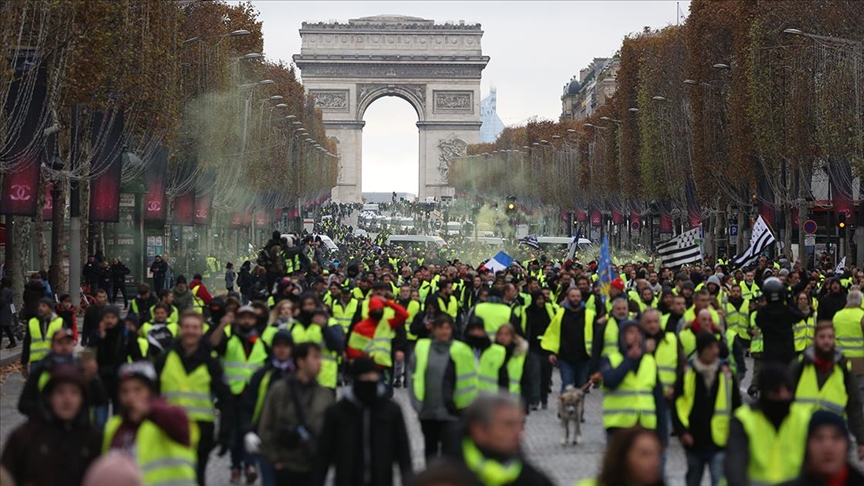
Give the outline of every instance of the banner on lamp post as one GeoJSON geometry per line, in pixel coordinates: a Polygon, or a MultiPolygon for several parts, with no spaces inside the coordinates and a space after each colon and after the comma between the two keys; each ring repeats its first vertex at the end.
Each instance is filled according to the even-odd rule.
{"type": "Polygon", "coordinates": [[[174,202],[173,223],[177,225],[193,225],[195,218],[195,196],[193,192],[188,192],[188,193],[175,197],[174,202]]]}
{"type": "Polygon", "coordinates": [[[143,200],[144,212],[144,222],[164,223],[167,218],[167,214],[165,202],[165,175],[167,171],[168,151],[167,147],[159,146],[154,152],[153,158],[147,164],[145,176],[146,178],[147,192],[144,196],[143,200]]]}
{"type": "Polygon", "coordinates": [[[118,222],[120,217],[120,191],[122,168],[122,155],[124,122],[122,110],[118,109],[107,115],[101,112],[95,112],[94,117],[91,145],[94,149],[94,156],[91,161],[90,204],[89,218],[91,222],[118,222]]]}
{"type": "Polygon", "coordinates": [[[212,208],[212,196],[206,195],[208,196],[199,196],[195,198],[195,210],[194,223],[197,225],[209,225],[210,223],[212,208]]]}

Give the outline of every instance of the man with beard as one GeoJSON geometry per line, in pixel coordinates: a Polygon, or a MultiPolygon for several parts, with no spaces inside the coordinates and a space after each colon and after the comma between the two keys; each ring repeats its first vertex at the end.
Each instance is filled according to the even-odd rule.
{"type": "Polygon", "coordinates": [[[550,353],[548,360],[551,364],[559,367],[562,382],[561,387],[562,394],[568,385],[572,385],[578,388],[585,384],[591,371],[591,362],[594,338],[595,311],[583,305],[581,292],[576,288],[571,288],[567,293],[566,299],[559,310],[552,319],[540,343],[541,348],[550,353]]]}
{"type": "MultiPolygon", "coordinates": [[[[793,383],[787,369],[778,363],[764,363],[759,378],[759,397],[756,403],[739,407],[731,421],[724,462],[724,472],[729,486],[748,486],[752,484],[775,484],[795,478],[803,464],[810,411],[806,405],[793,402],[793,383]]],[[[763,284],[763,291],[768,292],[763,284]]]]}
{"type": "Polygon", "coordinates": [[[864,406],[854,375],[849,369],[849,361],[835,346],[835,330],[831,321],[821,320],[816,328],[813,344],[805,350],[800,361],[795,364],[792,375],[795,383],[795,402],[811,406],[812,411],[826,410],[841,417],[846,416],[852,433],[855,437],[858,444],[858,460],[864,460],[864,406]]]}
{"type": "Polygon", "coordinates": [[[669,312],[661,317],[661,326],[666,332],[677,333],[678,331],[683,325],[682,319],[686,311],[686,301],[684,297],[680,295],[675,295],[672,299],[671,304],[669,308],[669,312]]]}
{"type": "Polygon", "coordinates": [[[530,486],[549,486],[553,484],[549,478],[526,461],[522,452],[521,440],[524,429],[524,410],[518,398],[512,395],[501,393],[479,396],[463,415],[463,433],[459,450],[455,459],[473,473],[480,483],[489,485],[530,486]]]}

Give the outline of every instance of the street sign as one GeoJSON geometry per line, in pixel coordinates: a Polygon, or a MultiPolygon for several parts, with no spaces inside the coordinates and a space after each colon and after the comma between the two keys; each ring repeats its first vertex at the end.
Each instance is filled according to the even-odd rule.
{"type": "Polygon", "coordinates": [[[739,225],[735,224],[729,226],[729,236],[732,237],[737,237],[738,235],[738,226],[739,225]]]}
{"type": "Polygon", "coordinates": [[[635,231],[639,230],[641,226],[640,222],[638,221],[632,221],[630,224],[632,230],[635,231]]]}
{"type": "Polygon", "coordinates": [[[805,247],[811,247],[815,246],[816,242],[816,238],[815,235],[805,235],[804,241],[805,247]]]}
{"type": "Polygon", "coordinates": [[[806,234],[810,235],[814,234],[817,230],[818,226],[816,222],[812,220],[806,220],[803,225],[803,228],[806,234]]]}

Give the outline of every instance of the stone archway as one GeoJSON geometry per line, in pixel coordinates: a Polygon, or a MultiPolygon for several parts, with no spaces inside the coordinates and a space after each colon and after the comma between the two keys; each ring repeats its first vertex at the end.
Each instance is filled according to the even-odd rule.
{"type": "Polygon", "coordinates": [[[490,58],[482,55],[481,40],[483,32],[479,24],[436,24],[432,20],[399,16],[376,16],[350,20],[346,23],[303,23],[301,30],[301,53],[294,56],[294,62],[301,71],[303,83],[317,108],[321,109],[328,136],[335,137],[339,143],[340,169],[338,183],[332,194],[335,201],[352,202],[361,200],[362,141],[363,117],[368,107],[376,100],[385,96],[395,96],[405,99],[417,111],[419,135],[419,198],[453,196],[453,189],[446,185],[447,160],[463,153],[468,144],[477,143],[480,126],[480,84],[482,72],[490,58]]]}

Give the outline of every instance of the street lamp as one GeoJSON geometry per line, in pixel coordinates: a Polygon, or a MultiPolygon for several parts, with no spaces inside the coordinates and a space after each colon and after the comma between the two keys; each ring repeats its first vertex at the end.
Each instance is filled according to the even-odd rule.
{"type": "Polygon", "coordinates": [[[652,97],[652,100],[657,101],[667,101],[667,98],[658,95],[652,97]]]}
{"type": "Polygon", "coordinates": [[[717,63],[713,65],[713,68],[717,69],[726,70],[730,69],[730,66],[726,64],[722,63],[717,63]]]}
{"type": "Polygon", "coordinates": [[[279,95],[274,95],[269,97],[270,100],[282,100],[283,98],[283,96],[279,95]]]}
{"type": "Polygon", "coordinates": [[[282,103],[278,103],[280,104],[275,105],[275,108],[287,108],[288,106],[289,105],[282,103]]]}
{"type": "Polygon", "coordinates": [[[684,84],[695,85],[699,83],[695,80],[691,79],[686,79],[682,81],[684,84]]]}
{"type": "Polygon", "coordinates": [[[632,107],[628,109],[629,112],[634,113],[638,113],[639,111],[639,109],[634,107],[632,107]]]}

